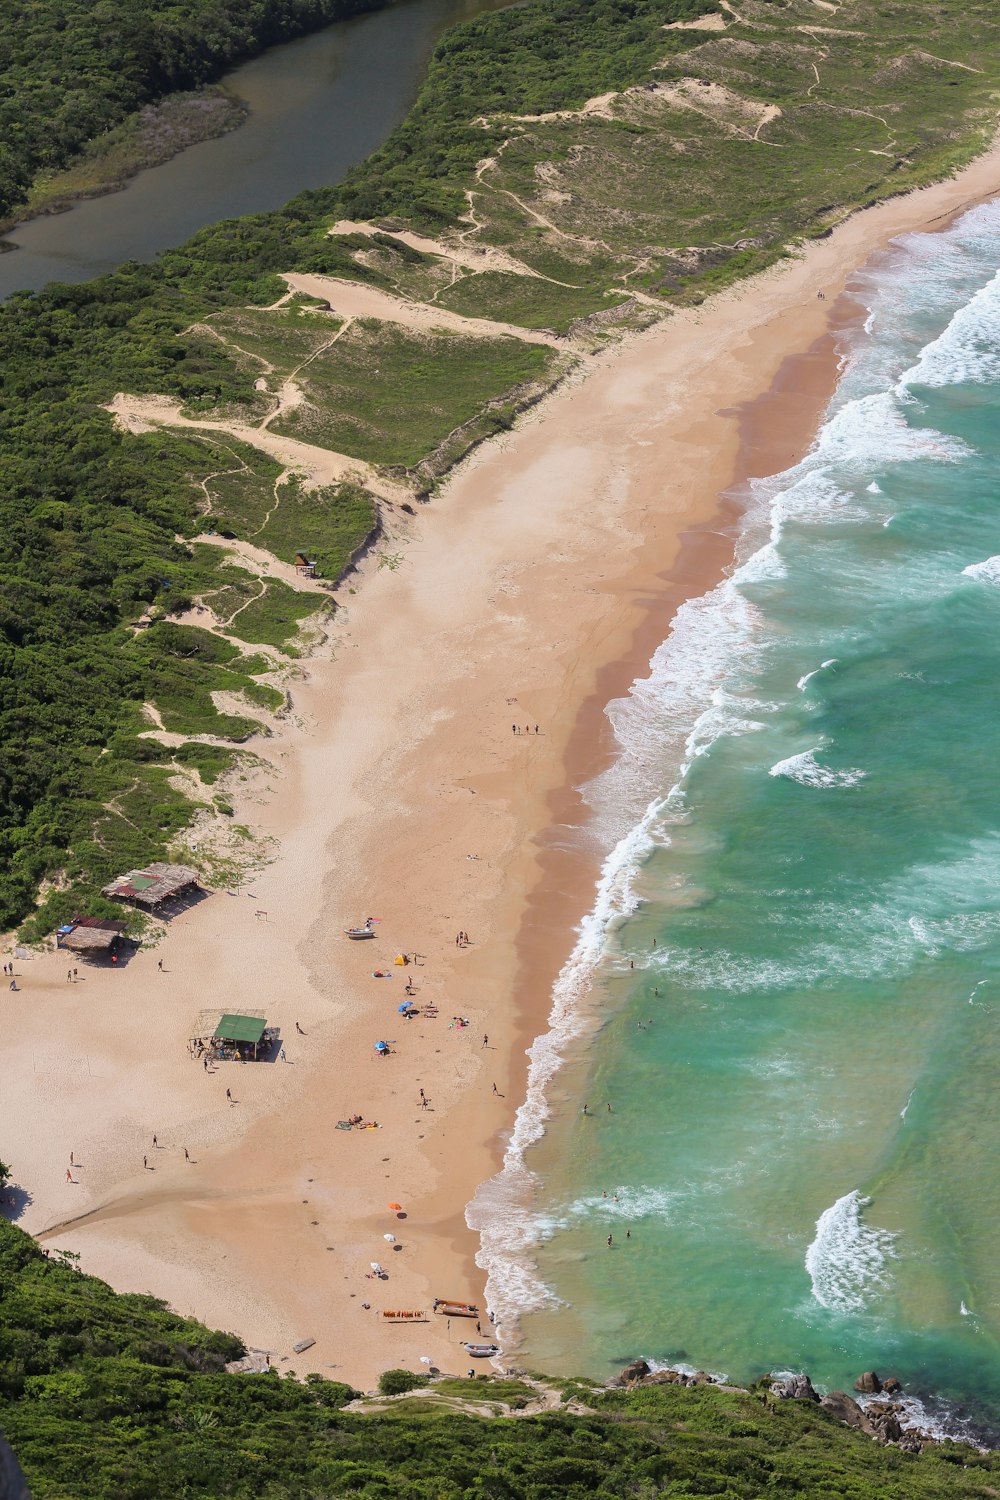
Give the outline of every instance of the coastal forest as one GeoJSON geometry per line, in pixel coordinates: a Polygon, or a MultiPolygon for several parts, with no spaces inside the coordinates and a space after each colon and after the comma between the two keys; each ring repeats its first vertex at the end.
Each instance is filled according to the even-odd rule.
{"type": "Polygon", "coordinates": [[[25,1474],[33,1500],[177,1500],[207,1496],[247,1500],[304,1500],[322,1495],[371,1500],[530,1500],[712,1495],[734,1500],[793,1494],[837,1500],[938,1500],[995,1495],[1000,1484],[1000,1457],[947,1441],[915,1454],[879,1445],[808,1401],[764,1399],[763,1391],[659,1383],[627,1389],[556,1380],[384,1378],[381,1384],[402,1394],[364,1400],[348,1386],[313,1375],[227,1373],[224,1366],[245,1352],[237,1339],[177,1316],[153,1297],[118,1293],[77,1269],[72,1256],[43,1252],[19,1229],[0,1221],[0,1424],[25,1474]]]}
{"type": "MultiPolygon", "coordinates": [[[[180,851],[193,818],[223,822],[232,814],[226,788],[252,764],[248,740],[286,710],[300,659],[329,628],[337,585],[362,549],[414,513],[467,451],[506,427],[593,351],[771,264],[857,207],[938,177],[972,158],[989,137],[1000,65],[1000,23],[994,3],[971,0],[958,12],[928,0],[851,0],[849,26],[806,0],[755,0],[723,9],[710,0],[535,0],[458,26],[440,41],[415,108],[382,148],[337,186],[296,196],[284,209],[217,224],[149,264],[129,264],[89,283],[14,295],[0,309],[0,920],[36,939],[84,905],[100,912],[99,887],[120,870],[180,851]],[[268,447],[268,432],[295,440],[316,463],[282,464],[268,447]],[[370,316],[337,309],[343,283],[380,297],[370,316]],[[414,319],[431,305],[451,322],[439,331],[414,319]],[[315,581],[292,571],[301,548],[317,563],[315,581]]],[[[61,0],[50,6],[11,5],[3,32],[3,201],[15,205],[39,170],[60,162],[142,100],[210,78],[228,59],[352,8],[336,0],[101,6],[61,0]]]]}

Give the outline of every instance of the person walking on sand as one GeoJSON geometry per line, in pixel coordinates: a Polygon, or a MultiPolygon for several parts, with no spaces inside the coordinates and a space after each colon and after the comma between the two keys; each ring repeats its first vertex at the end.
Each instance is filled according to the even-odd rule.
{"type": "Polygon", "coordinates": [[[157,1135],[153,1133],[152,1140],[152,1145],[154,1149],[158,1148],[158,1142],[157,1135]]]}
{"type": "Polygon", "coordinates": [[[147,1157],[145,1154],[143,1157],[143,1165],[144,1169],[148,1169],[147,1157]]]}
{"type": "Polygon", "coordinates": [[[71,1170],[67,1167],[66,1174],[66,1180],[68,1183],[72,1183],[73,1179],[71,1170]]]}
{"type": "Polygon", "coordinates": [[[232,1102],[232,1097],[230,1088],[227,1087],[226,1091],[226,1095],[227,1101],[232,1102]]]}
{"type": "Polygon", "coordinates": [[[497,1086],[494,1081],[492,1087],[492,1091],[493,1095],[499,1096],[499,1092],[497,1086]]]}
{"type": "Polygon", "coordinates": [[[516,725],[512,725],[512,733],[516,735],[518,732],[517,726],[516,725]]]}
{"type": "Polygon", "coordinates": [[[295,1029],[297,1034],[303,1035],[305,1034],[297,1020],[295,1023],[295,1029]]]}
{"type": "MultiPolygon", "coordinates": [[[[72,969],[67,971],[67,982],[72,982],[72,969]]],[[[6,971],[6,965],[5,967],[5,973],[6,971]]]]}
{"type": "Polygon", "coordinates": [[[73,976],[73,983],[77,982],[78,978],[78,968],[74,967],[72,972],[73,976]]]}
{"type": "Polygon", "coordinates": [[[158,961],[158,971],[163,972],[163,961],[161,957],[158,961]]]}
{"type": "Polygon", "coordinates": [[[187,1148],[185,1146],[184,1151],[184,1155],[185,1161],[190,1162],[190,1158],[189,1153],[187,1148]]]}
{"type": "Polygon", "coordinates": [[[484,1033],[481,1046],[485,1049],[488,1045],[488,1035],[484,1033]]]}

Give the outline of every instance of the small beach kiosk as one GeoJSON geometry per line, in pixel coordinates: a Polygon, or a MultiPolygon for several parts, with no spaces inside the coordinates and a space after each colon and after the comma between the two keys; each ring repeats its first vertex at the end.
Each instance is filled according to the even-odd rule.
{"type": "Polygon", "coordinates": [[[269,1026],[263,1012],[255,1011],[232,1013],[214,1009],[200,1012],[194,1023],[188,1049],[193,1058],[200,1059],[207,1055],[208,1061],[224,1061],[228,1060],[251,1061],[270,1060],[280,1045],[280,1028],[269,1026]]]}
{"type": "Polygon", "coordinates": [[[267,1032],[266,1018],[239,1014],[224,1014],[216,1026],[212,1039],[213,1049],[220,1056],[225,1056],[230,1049],[242,1056],[251,1051],[254,1061],[258,1059],[258,1050],[267,1032]]]}

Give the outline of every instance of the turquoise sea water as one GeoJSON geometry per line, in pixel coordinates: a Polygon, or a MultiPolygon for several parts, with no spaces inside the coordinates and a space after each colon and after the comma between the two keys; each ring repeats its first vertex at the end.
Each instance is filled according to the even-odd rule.
{"type": "Polygon", "coordinates": [[[869,313],[844,339],[842,380],[811,453],[794,470],[754,485],[737,566],[722,587],[681,609],[646,678],[610,710],[622,748],[619,763],[590,790],[597,833],[611,853],[596,904],[554,996],[553,1032],[535,1044],[531,1094],[519,1117],[505,1170],[470,1207],[502,1332],[519,1327],[523,1363],[604,1378],[635,1355],[750,1378],[766,1370],[805,1369],[825,1387],[847,1387],[863,1368],[896,1374],[933,1408],[1000,1429],[1000,204],[987,204],[940,234],[905,236],[857,276],[851,290],[869,313]]]}

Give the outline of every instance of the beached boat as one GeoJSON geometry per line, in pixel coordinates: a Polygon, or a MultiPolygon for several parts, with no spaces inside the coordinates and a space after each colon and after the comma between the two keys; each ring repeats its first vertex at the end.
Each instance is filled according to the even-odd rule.
{"type": "Polygon", "coordinates": [[[474,1318],[478,1318],[479,1312],[477,1305],[438,1299],[434,1299],[433,1308],[435,1313],[448,1317],[454,1316],[474,1318]]]}
{"type": "Polygon", "coordinates": [[[354,940],[374,938],[375,932],[373,928],[368,926],[344,929],[345,935],[354,940]]]}
{"type": "Polygon", "coordinates": [[[462,1346],[472,1358],[491,1358],[499,1353],[499,1346],[494,1343],[482,1343],[464,1342],[462,1346]]]}

